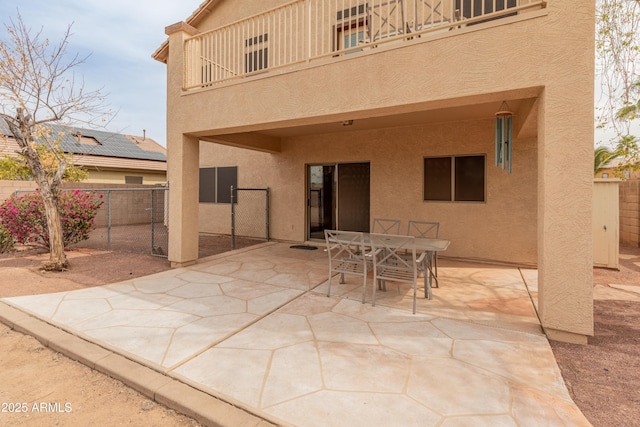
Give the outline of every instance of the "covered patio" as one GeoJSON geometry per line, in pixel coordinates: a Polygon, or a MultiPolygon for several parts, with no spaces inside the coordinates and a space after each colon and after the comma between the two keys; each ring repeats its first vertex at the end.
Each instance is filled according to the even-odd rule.
{"type": "Polygon", "coordinates": [[[387,292],[378,292],[376,306],[361,303],[361,281],[348,276],[345,285],[332,284],[331,298],[326,296],[328,269],[325,251],[291,249],[291,244],[270,242],[204,259],[194,265],[107,286],[54,294],[7,298],[2,301],[109,350],[277,424],[305,426],[400,425],[439,426],[589,425],[569,396],[532,302],[537,291],[537,271],[517,267],[439,260],[439,288],[433,288],[433,300],[419,299],[416,316],[411,314],[412,298],[410,287],[387,285],[387,292]]]}

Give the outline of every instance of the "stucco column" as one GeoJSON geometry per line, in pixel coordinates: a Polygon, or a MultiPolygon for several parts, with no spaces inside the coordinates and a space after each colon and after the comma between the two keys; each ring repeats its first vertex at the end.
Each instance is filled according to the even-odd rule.
{"type": "Polygon", "coordinates": [[[198,228],[199,190],[199,139],[191,137],[183,136],[168,152],[168,172],[170,183],[169,216],[169,250],[168,257],[172,267],[179,267],[194,264],[198,257],[198,238],[199,232],[198,228]]]}
{"type": "Polygon", "coordinates": [[[192,264],[196,262],[198,254],[199,164],[199,142],[198,138],[187,136],[182,126],[182,116],[184,112],[179,108],[178,101],[182,94],[183,64],[183,52],[184,40],[198,31],[182,22],[166,28],[166,32],[169,36],[169,52],[167,60],[167,148],[168,178],[170,185],[169,210],[169,239],[168,258],[173,268],[192,264]]]}
{"type": "MultiPolygon", "coordinates": [[[[587,336],[593,335],[593,269],[592,230],[593,140],[594,136],[593,107],[593,92],[588,88],[552,86],[546,88],[539,100],[538,203],[538,258],[539,312],[543,328],[550,339],[587,344],[587,336]],[[568,110],[566,99],[570,97],[575,99],[568,110]]],[[[589,85],[593,89],[592,79],[589,85]]]]}

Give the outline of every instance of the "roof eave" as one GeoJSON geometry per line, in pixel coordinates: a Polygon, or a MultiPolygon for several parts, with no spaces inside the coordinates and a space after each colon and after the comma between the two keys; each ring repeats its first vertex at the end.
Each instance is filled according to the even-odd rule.
{"type": "Polygon", "coordinates": [[[168,41],[166,41],[152,54],[152,58],[156,60],[165,64],[167,63],[168,57],[168,41]]]}

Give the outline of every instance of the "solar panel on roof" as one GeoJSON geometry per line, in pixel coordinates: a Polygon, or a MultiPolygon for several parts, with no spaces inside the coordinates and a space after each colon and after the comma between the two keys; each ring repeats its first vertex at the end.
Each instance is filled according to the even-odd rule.
{"type": "MultiPolygon", "coordinates": [[[[152,151],[142,149],[127,137],[125,135],[111,132],[97,130],[76,128],[60,125],[50,125],[53,134],[61,133],[61,149],[67,153],[126,158],[142,160],[147,160],[166,161],[166,157],[163,153],[152,151]],[[98,144],[91,144],[83,143],[81,138],[76,138],[78,131],[83,138],[93,138],[98,144]]],[[[12,135],[5,122],[0,119],[0,132],[6,135],[12,135]]]]}

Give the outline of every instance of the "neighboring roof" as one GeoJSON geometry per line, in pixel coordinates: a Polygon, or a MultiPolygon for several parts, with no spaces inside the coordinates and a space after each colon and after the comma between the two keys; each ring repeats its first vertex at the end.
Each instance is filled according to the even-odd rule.
{"type": "MultiPolygon", "coordinates": [[[[130,136],[118,133],[56,125],[49,125],[54,134],[61,133],[61,148],[64,152],[73,154],[98,156],[142,160],[149,160],[166,162],[166,149],[148,138],[130,136]]],[[[4,121],[0,119],[0,134],[13,138],[13,135],[4,121]]]]}
{"type": "MultiPolygon", "coordinates": [[[[205,0],[184,22],[194,27],[197,27],[198,23],[211,12],[222,0],[205,0]]],[[[168,40],[165,40],[161,46],[152,54],[152,58],[153,58],[161,62],[166,63],[168,55],[168,40]]]]}
{"type": "Polygon", "coordinates": [[[167,168],[166,162],[153,161],[149,160],[141,160],[121,158],[92,156],[84,155],[73,155],[73,164],[79,166],[100,169],[125,170],[138,170],[162,172],[166,172],[167,168]]]}
{"type": "Polygon", "coordinates": [[[623,159],[619,157],[616,157],[612,159],[601,168],[602,169],[611,169],[616,168],[622,165],[623,163],[623,159]]]}

